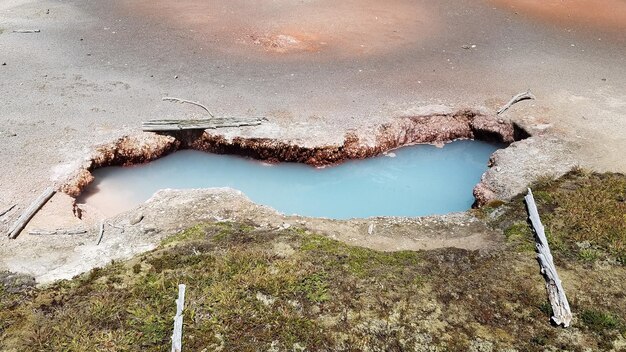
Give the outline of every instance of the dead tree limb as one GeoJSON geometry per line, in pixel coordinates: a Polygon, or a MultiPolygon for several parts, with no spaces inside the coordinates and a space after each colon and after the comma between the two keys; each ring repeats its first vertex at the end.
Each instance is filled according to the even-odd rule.
{"type": "Polygon", "coordinates": [[[16,33],[40,33],[40,30],[38,29],[18,29],[11,32],[16,33]]]}
{"type": "Polygon", "coordinates": [[[103,222],[101,222],[99,228],[99,234],[98,239],[96,245],[99,245],[101,243],[104,233],[104,227],[105,223],[103,222]]]}
{"type": "Polygon", "coordinates": [[[511,98],[511,100],[497,111],[497,115],[499,115],[503,113],[507,110],[513,105],[521,101],[530,99],[533,100],[537,98],[532,94],[530,90],[525,91],[527,92],[523,92],[518,94],[511,98]]]}
{"type": "Polygon", "coordinates": [[[175,302],[177,307],[176,312],[174,319],[174,326],[172,338],[172,352],[182,352],[182,340],[183,318],[184,303],[185,297],[185,292],[186,286],[183,284],[179,284],[178,298],[175,302]]]}
{"type": "Polygon", "coordinates": [[[17,204],[14,204],[10,206],[5,210],[1,212],[0,213],[0,217],[3,216],[9,212],[14,208],[15,208],[17,204]]]}
{"type": "Polygon", "coordinates": [[[15,239],[28,223],[32,218],[47,201],[54,195],[56,191],[52,187],[48,187],[22,214],[16,221],[10,229],[7,236],[11,239],[15,239]]]}
{"type": "Polygon", "coordinates": [[[163,97],[162,100],[165,101],[169,101],[182,103],[186,103],[198,106],[205,110],[211,117],[215,117],[214,116],[210,110],[204,105],[199,102],[192,101],[190,100],[173,97],[163,97]]]}
{"type": "Polygon", "coordinates": [[[30,236],[31,235],[73,235],[86,234],[88,231],[84,229],[67,229],[45,230],[39,230],[38,229],[29,231],[30,236]]]}
{"type": "Polygon", "coordinates": [[[537,257],[540,265],[541,272],[545,279],[546,283],[546,288],[553,312],[551,319],[556,325],[561,325],[566,328],[570,325],[572,318],[571,310],[555,266],[553,262],[553,258],[549,248],[546,236],[544,230],[531,189],[529,187],[528,194],[524,197],[530,223],[535,236],[537,253],[537,257]]]}
{"type": "Polygon", "coordinates": [[[240,118],[217,118],[207,119],[185,120],[150,120],[142,123],[142,130],[145,132],[159,132],[185,130],[201,130],[223,128],[230,127],[253,126],[259,125],[267,119],[263,118],[251,118],[244,117],[240,118]]]}

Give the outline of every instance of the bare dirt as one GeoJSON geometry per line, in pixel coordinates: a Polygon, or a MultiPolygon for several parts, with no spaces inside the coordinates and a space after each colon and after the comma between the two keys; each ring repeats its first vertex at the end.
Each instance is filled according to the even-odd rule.
{"type": "Polygon", "coordinates": [[[589,30],[589,29],[602,31],[623,36],[626,29],[626,1],[622,0],[607,0],[603,1],[583,0],[524,0],[520,1],[502,0],[492,0],[493,3],[502,8],[511,10],[518,14],[524,15],[550,24],[555,24],[562,27],[575,29],[579,28],[589,30]]]}
{"type": "MultiPolygon", "coordinates": [[[[0,5],[0,211],[15,203],[19,206],[0,218],[0,230],[4,230],[41,190],[53,183],[58,186],[90,162],[96,145],[108,145],[125,136],[136,135],[143,119],[205,116],[195,107],[160,101],[163,96],[175,96],[204,102],[219,116],[266,116],[269,121],[260,127],[223,131],[223,138],[265,139],[310,148],[342,145],[347,134],[372,137],[359,139],[365,145],[375,145],[376,130],[401,118],[453,114],[468,108],[490,114],[518,92],[531,88],[538,100],[515,105],[501,119],[521,124],[535,135],[494,156],[494,166],[484,177],[489,192],[510,196],[539,174],[558,173],[574,164],[600,171],[626,171],[626,160],[621,155],[626,146],[626,33],[620,26],[621,2],[614,0],[613,17],[585,10],[583,5],[552,11],[564,21],[540,16],[531,1],[511,3],[468,0],[374,2],[369,0],[340,2],[318,1],[295,2],[191,1],[74,1],[8,0],[0,5]],[[41,29],[37,34],[12,33],[16,29],[41,29]],[[579,19],[581,13],[594,20],[579,19]]],[[[35,238],[22,234],[15,242],[0,238],[0,268],[16,268],[15,263],[31,261],[28,271],[45,276],[54,261],[73,255],[80,240],[65,238],[35,238]]],[[[72,199],[58,194],[33,221],[33,226],[52,228],[70,225],[94,226],[99,219],[80,221],[72,216],[72,199]]]]}

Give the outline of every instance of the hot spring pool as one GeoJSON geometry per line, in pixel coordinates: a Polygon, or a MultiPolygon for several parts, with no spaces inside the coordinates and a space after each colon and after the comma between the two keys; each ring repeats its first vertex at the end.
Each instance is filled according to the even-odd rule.
{"type": "Polygon", "coordinates": [[[219,155],[189,150],[177,152],[144,165],[129,167],[107,167],[93,171],[95,180],[82,194],[78,201],[94,207],[106,215],[111,216],[134,207],[150,198],[157,190],[167,188],[181,189],[219,187],[229,187],[240,190],[255,203],[267,205],[286,214],[339,219],[379,216],[418,216],[440,214],[467,210],[474,201],[472,190],[486,169],[489,157],[500,146],[478,141],[455,141],[440,148],[430,145],[419,145],[400,148],[389,155],[361,160],[349,161],[337,166],[318,168],[300,164],[289,163],[269,164],[237,156],[219,155]]]}

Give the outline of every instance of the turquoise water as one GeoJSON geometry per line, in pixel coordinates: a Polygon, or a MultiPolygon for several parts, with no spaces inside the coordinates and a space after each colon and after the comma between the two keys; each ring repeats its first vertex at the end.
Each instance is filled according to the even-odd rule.
{"type": "Polygon", "coordinates": [[[144,165],[129,167],[109,167],[96,170],[94,183],[85,190],[82,201],[97,208],[107,215],[113,215],[133,207],[149,199],[156,190],[166,188],[194,188],[229,187],[240,190],[254,202],[266,205],[286,214],[343,219],[376,216],[417,216],[447,213],[468,210],[473,202],[472,190],[487,167],[488,158],[499,146],[477,141],[457,141],[440,148],[429,145],[420,145],[401,148],[388,155],[362,160],[349,161],[337,166],[318,168],[292,163],[269,164],[236,156],[217,155],[196,151],[180,151],[144,165]]]}

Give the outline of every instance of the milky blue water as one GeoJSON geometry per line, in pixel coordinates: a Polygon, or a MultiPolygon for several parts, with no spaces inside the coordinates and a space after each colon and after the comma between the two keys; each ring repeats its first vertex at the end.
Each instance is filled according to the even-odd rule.
{"type": "Polygon", "coordinates": [[[499,146],[477,141],[457,141],[440,148],[428,144],[406,147],[393,151],[392,156],[381,156],[364,160],[349,161],[337,166],[317,168],[301,164],[283,163],[271,165],[243,157],[210,154],[197,151],[180,151],[144,165],[129,167],[108,167],[94,171],[95,181],[84,193],[82,201],[97,208],[106,215],[113,215],[132,208],[150,198],[157,189],[170,188],[184,189],[191,188],[228,187],[243,191],[254,202],[266,205],[286,214],[342,219],[376,216],[417,216],[447,213],[468,210],[473,202],[472,190],[487,167],[488,158],[499,146]]]}

